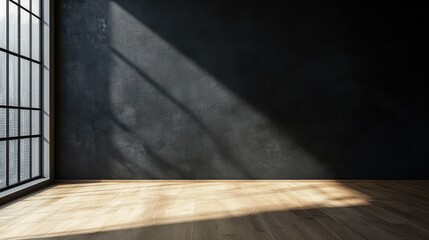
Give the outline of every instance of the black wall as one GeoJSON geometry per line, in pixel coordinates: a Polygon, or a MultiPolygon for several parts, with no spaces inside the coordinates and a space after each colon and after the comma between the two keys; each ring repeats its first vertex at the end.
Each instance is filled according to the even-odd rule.
{"type": "Polygon", "coordinates": [[[56,178],[61,179],[172,179],[246,178],[250,179],[285,178],[427,178],[429,129],[425,82],[427,75],[426,26],[427,10],[421,6],[402,2],[383,5],[356,3],[317,4],[304,1],[288,1],[281,5],[267,2],[202,0],[167,1],[159,0],[64,0],[57,1],[56,48],[57,71],[56,82],[56,133],[56,178]]]}

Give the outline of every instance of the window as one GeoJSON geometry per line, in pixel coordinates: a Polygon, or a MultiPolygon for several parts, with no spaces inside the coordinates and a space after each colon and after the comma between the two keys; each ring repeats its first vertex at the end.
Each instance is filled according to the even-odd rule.
{"type": "Polygon", "coordinates": [[[47,34],[49,26],[43,13],[49,14],[44,5],[49,1],[43,0],[0,0],[0,191],[5,190],[44,176],[44,148],[45,143],[44,128],[47,120],[44,115],[48,115],[48,110],[44,101],[48,101],[44,95],[44,90],[48,89],[49,81],[43,80],[48,78],[49,65],[46,60],[48,56],[44,56],[48,50],[43,40],[43,36],[47,34]]]}

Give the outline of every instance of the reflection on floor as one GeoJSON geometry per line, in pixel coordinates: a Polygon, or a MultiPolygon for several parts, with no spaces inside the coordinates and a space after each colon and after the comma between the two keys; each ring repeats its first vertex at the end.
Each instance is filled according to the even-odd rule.
{"type": "Polygon", "coordinates": [[[7,239],[170,239],[175,240],[188,239],[241,239],[245,240],[294,239],[429,239],[429,181],[287,181],[271,180],[269,181],[117,181],[60,183],[8,204],[0,207],[0,239],[7,239]]]}

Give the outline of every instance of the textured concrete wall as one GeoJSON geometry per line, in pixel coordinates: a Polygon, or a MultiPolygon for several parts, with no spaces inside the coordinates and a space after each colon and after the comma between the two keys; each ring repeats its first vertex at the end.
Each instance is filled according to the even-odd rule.
{"type": "Polygon", "coordinates": [[[292,1],[281,6],[261,1],[257,4],[246,1],[85,0],[63,0],[57,2],[57,38],[56,141],[57,150],[56,175],[59,179],[156,179],[271,178],[426,178],[429,133],[426,93],[423,82],[428,76],[424,62],[424,9],[418,6],[390,5],[330,5],[292,1]]]}

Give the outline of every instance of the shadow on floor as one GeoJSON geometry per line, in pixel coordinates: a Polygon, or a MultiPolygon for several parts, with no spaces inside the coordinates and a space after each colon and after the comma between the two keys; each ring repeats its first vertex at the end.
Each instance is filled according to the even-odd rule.
{"type": "Polygon", "coordinates": [[[427,220],[410,217],[397,209],[388,211],[387,206],[364,206],[321,208],[285,211],[265,212],[251,215],[218,219],[139,227],[130,225],[112,226],[118,230],[111,230],[89,233],[75,233],[71,232],[64,236],[48,237],[42,239],[140,239],[161,240],[165,239],[178,240],[184,239],[200,240],[223,239],[263,240],[282,239],[342,239],[347,240],[370,239],[429,239],[428,224],[427,220]],[[422,229],[421,225],[427,227],[422,229]]]}

